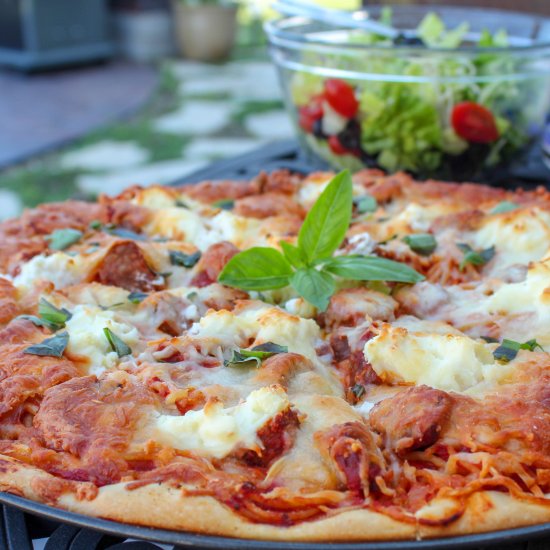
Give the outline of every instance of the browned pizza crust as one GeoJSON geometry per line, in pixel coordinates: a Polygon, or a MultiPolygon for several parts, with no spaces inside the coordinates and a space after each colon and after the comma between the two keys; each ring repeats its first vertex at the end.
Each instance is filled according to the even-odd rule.
{"type": "MultiPolygon", "coordinates": [[[[458,501],[433,502],[416,514],[420,521],[402,522],[370,510],[358,509],[335,513],[325,518],[289,527],[280,527],[258,524],[247,521],[211,497],[190,497],[183,495],[181,490],[162,484],[151,485],[129,490],[121,483],[100,488],[97,494],[85,482],[71,486],[71,492],[62,493],[54,504],[66,510],[120,522],[213,535],[268,540],[295,541],[343,541],[420,539],[463,535],[537,524],[550,521],[550,503],[520,501],[504,493],[489,491],[474,493],[464,502],[458,501]],[[444,520],[445,525],[431,526],[425,523],[444,520]]],[[[57,479],[40,470],[3,456],[1,466],[0,489],[39,501],[44,499],[39,487],[44,483],[57,484],[57,479]]]]}

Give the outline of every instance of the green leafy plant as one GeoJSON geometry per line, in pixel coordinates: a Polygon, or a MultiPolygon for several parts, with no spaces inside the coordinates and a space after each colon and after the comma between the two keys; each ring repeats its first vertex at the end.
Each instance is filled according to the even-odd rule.
{"type": "Polygon", "coordinates": [[[219,283],[249,291],[260,291],[282,288],[290,285],[299,295],[322,311],[326,309],[330,300],[336,289],[335,276],[350,280],[367,281],[387,281],[407,283],[415,283],[425,279],[422,275],[402,263],[375,256],[347,255],[333,256],[343,241],[351,221],[353,200],[351,175],[348,171],[343,171],[332,179],[309,212],[299,232],[296,246],[284,241],[280,243],[282,251],[267,247],[253,247],[234,256],[226,265],[218,277],[219,283]]]}

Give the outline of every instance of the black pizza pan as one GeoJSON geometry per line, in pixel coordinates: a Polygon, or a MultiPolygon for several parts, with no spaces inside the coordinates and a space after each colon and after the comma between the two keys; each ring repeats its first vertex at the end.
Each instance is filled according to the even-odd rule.
{"type": "MultiPolygon", "coordinates": [[[[363,542],[345,543],[307,543],[252,540],[200,535],[187,532],[152,528],[117,522],[79,514],[56,508],[7,493],[0,492],[0,503],[15,507],[26,512],[46,519],[60,522],[117,536],[175,545],[179,548],[191,548],[195,550],[358,550],[450,550],[480,548],[484,549],[493,547],[538,540],[545,538],[550,539],[550,523],[533,526],[472,535],[416,541],[363,542]]],[[[547,546],[538,546],[542,548],[550,548],[550,540],[547,546]]]]}

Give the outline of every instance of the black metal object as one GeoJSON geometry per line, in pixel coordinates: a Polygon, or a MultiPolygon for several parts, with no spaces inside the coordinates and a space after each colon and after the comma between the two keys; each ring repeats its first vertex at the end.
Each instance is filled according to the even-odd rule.
{"type": "MultiPolygon", "coordinates": [[[[324,170],[329,168],[324,162],[310,157],[302,152],[296,140],[288,140],[266,145],[252,152],[229,159],[225,159],[214,163],[205,168],[192,173],[177,181],[173,184],[195,183],[202,180],[215,179],[248,179],[254,177],[262,170],[268,172],[278,169],[287,169],[294,172],[307,173],[316,170],[324,170]]],[[[512,189],[519,187],[532,188],[540,184],[550,186],[550,171],[543,162],[543,154],[540,147],[534,147],[531,151],[507,170],[499,174],[490,184],[512,189]]]]}
{"type": "MultiPolygon", "coordinates": [[[[31,501],[14,495],[0,493],[0,536],[0,550],[33,550],[33,540],[48,537],[43,550],[153,550],[163,548],[176,550],[191,549],[200,550],[213,549],[236,550],[450,550],[465,549],[486,550],[497,547],[501,550],[550,550],[550,523],[542,525],[483,534],[428,541],[414,541],[369,543],[313,544],[241,540],[135,526],[76,514],[31,501]]],[[[286,141],[265,146],[245,155],[220,161],[189,175],[174,183],[181,184],[210,179],[250,179],[263,170],[268,172],[276,169],[285,168],[294,172],[303,173],[326,168],[321,164],[312,162],[303,155],[295,141],[286,141]]],[[[543,165],[539,154],[535,153],[530,161],[520,166],[521,171],[507,176],[503,184],[528,187],[550,181],[550,173],[543,165]]]]}

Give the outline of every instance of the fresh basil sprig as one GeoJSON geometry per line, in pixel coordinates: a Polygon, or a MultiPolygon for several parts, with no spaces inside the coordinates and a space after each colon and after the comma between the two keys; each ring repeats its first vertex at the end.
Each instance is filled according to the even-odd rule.
{"type": "Polygon", "coordinates": [[[30,346],[25,349],[23,353],[40,356],[62,357],[69,340],[69,335],[66,331],[62,333],[59,333],[52,337],[44,340],[41,342],[30,346]]]}
{"type": "Polygon", "coordinates": [[[515,358],[520,350],[534,351],[538,348],[543,351],[545,351],[535,338],[522,343],[507,339],[504,339],[501,344],[492,352],[495,359],[501,362],[507,363],[515,358]]]}
{"type": "Polygon", "coordinates": [[[112,331],[106,326],[103,330],[105,336],[112,350],[112,351],[116,352],[119,358],[124,356],[131,355],[132,351],[130,347],[119,337],[112,331]]]}
{"type": "Polygon", "coordinates": [[[351,177],[348,171],[343,171],[334,177],[322,193],[308,214],[300,230],[296,246],[286,242],[280,242],[282,253],[271,247],[254,247],[235,255],[226,265],[218,277],[220,283],[245,290],[262,291],[292,286],[299,295],[323,311],[327,308],[330,298],[336,289],[335,276],[353,280],[370,281],[387,281],[413,283],[421,281],[424,277],[405,264],[374,256],[332,256],[344,239],[351,220],[353,199],[351,177]]]}
{"type": "Polygon", "coordinates": [[[83,236],[82,232],[78,230],[70,228],[58,229],[54,231],[49,235],[45,237],[49,242],[49,249],[54,250],[61,251],[80,241],[83,236]]]}
{"type": "Polygon", "coordinates": [[[470,264],[476,266],[486,265],[494,256],[496,251],[494,245],[486,249],[478,251],[474,250],[470,245],[463,243],[457,243],[457,247],[462,251],[464,255],[459,267],[462,272],[467,264],[470,264]]]}

